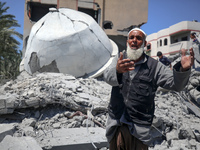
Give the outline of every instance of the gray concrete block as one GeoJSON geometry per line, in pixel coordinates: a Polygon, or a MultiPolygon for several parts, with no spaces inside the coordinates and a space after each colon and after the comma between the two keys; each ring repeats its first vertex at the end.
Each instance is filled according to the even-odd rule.
{"type": "Polygon", "coordinates": [[[3,108],[5,109],[0,109],[0,114],[12,114],[14,110],[14,107],[13,109],[11,108],[6,109],[8,108],[3,108]]]}
{"type": "Polygon", "coordinates": [[[11,96],[8,97],[6,101],[6,108],[15,108],[15,100],[16,98],[11,95],[11,96]]]}
{"type": "Polygon", "coordinates": [[[6,103],[5,105],[6,97],[2,95],[0,95],[0,96],[0,109],[6,108],[6,103]]]}
{"type": "Polygon", "coordinates": [[[75,128],[67,129],[65,128],[53,130],[54,131],[45,134],[38,139],[42,142],[41,147],[44,149],[59,150],[80,150],[78,149],[85,150],[91,150],[97,148],[108,147],[107,138],[106,140],[105,133],[105,129],[101,128],[97,128],[92,127],[88,128],[75,128]],[[93,145],[94,143],[94,147],[93,145]]]}
{"type": "Polygon", "coordinates": [[[0,124],[0,130],[1,128],[0,133],[0,142],[4,139],[6,135],[13,135],[14,134],[14,130],[15,126],[14,128],[14,123],[10,123],[12,124],[0,124]]]}
{"type": "Polygon", "coordinates": [[[35,98],[29,98],[29,99],[25,101],[25,104],[29,107],[38,107],[39,105],[39,100],[38,100],[35,98]]]}
{"type": "Polygon", "coordinates": [[[30,137],[13,137],[9,135],[8,134],[0,144],[0,146],[1,150],[42,150],[42,149],[39,145],[34,138],[30,137]]]}

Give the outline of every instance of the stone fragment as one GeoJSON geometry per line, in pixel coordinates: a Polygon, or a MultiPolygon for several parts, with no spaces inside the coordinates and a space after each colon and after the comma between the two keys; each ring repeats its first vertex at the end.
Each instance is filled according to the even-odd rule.
{"type": "Polygon", "coordinates": [[[30,137],[13,137],[9,135],[8,134],[0,144],[1,150],[42,150],[42,149],[39,145],[34,138],[30,137]]]}
{"type": "Polygon", "coordinates": [[[194,130],[193,132],[197,141],[200,142],[200,132],[198,130],[194,130]]]}
{"type": "Polygon", "coordinates": [[[166,140],[169,141],[174,140],[178,140],[178,131],[176,130],[172,130],[172,131],[166,134],[166,140]]]}
{"type": "Polygon", "coordinates": [[[8,124],[0,124],[0,130],[1,128],[0,133],[0,142],[4,139],[6,135],[11,135],[11,137],[14,133],[15,129],[14,123],[10,123],[8,124]]]}
{"type": "Polygon", "coordinates": [[[33,118],[28,118],[30,119],[26,118],[22,121],[22,124],[21,125],[25,127],[25,126],[29,126],[34,127],[36,123],[36,120],[33,118]]]}
{"type": "Polygon", "coordinates": [[[194,136],[192,130],[189,128],[183,128],[179,129],[179,134],[178,132],[179,139],[186,139],[190,140],[190,139],[194,138],[194,136]]]}
{"type": "Polygon", "coordinates": [[[5,109],[6,107],[6,99],[7,99],[6,95],[0,95],[0,109],[5,109]]]}
{"type": "Polygon", "coordinates": [[[199,80],[194,78],[191,80],[191,84],[195,87],[199,85],[199,80]]]}

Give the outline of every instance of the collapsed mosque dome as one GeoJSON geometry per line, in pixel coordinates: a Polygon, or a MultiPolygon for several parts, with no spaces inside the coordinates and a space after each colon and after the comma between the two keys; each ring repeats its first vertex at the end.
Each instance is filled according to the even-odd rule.
{"type": "Polygon", "coordinates": [[[76,77],[91,76],[95,77],[102,73],[105,68],[110,64],[113,58],[118,52],[118,48],[116,44],[111,40],[110,40],[102,29],[93,18],[86,14],[78,11],[66,8],[55,9],[51,8],[49,13],[47,14],[37,22],[33,26],[31,30],[27,44],[26,49],[25,55],[23,61],[24,69],[30,74],[37,72],[56,72],[61,73],[70,74],[76,77]]]}

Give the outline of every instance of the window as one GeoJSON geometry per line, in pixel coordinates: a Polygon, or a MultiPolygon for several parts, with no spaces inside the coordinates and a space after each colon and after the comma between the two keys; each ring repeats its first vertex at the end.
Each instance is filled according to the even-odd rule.
{"type": "Polygon", "coordinates": [[[168,43],[168,41],[166,37],[164,40],[164,45],[167,45],[168,43]]]}
{"type": "Polygon", "coordinates": [[[146,55],[151,56],[151,43],[148,43],[146,46],[146,52],[145,50],[146,55]]]}
{"type": "Polygon", "coordinates": [[[44,4],[33,2],[28,2],[27,5],[27,14],[30,20],[36,22],[39,20],[49,12],[49,8],[53,8],[51,7],[55,8],[58,6],[54,5],[44,4]]]}
{"type": "Polygon", "coordinates": [[[113,27],[113,23],[110,21],[104,21],[103,24],[103,28],[106,29],[112,29],[113,27]]]}
{"type": "Polygon", "coordinates": [[[183,37],[182,36],[181,41],[187,41],[188,40],[187,36],[183,37]]]}
{"type": "Polygon", "coordinates": [[[151,50],[151,44],[149,42],[147,45],[147,51],[151,50]]]}
{"type": "Polygon", "coordinates": [[[83,12],[91,16],[92,18],[93,16],[93,18],[97,23],[98,21],[98,11],[96,10],[85,8],[78,7],[78,11],[79,11],[83,12]]]}
{"type": "Polygon", "coordinates": [[[174,43],[178,42],[178,39],[174,39],[174,43]]]}
{"type": "Polygon", "coordinates": [[[160,46],[162,46],[162,40],[160,40],[160,46]]]}

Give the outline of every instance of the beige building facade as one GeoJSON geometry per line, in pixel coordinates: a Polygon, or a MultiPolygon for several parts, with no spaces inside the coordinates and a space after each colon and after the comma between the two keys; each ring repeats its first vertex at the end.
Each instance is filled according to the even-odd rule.
{"type": "Polygon", "coordinates": [[[92,16],[99,25],[105,32],[108,36],[111,39],[119,46],[119,50],[123,50],[126,46],[126,36],[129,30],[135,26],[140,26],[147,22],[148,16],[148,0],[126,0],[120,1],[122,0],[26,0],[24,10],[25,10],[24,17],[23,49],[22,51],[24,55],[28,38],[32,27],[36,22],[49,12],[49,8],[68,8],[76,10],[83,12],[92,16]]]}
{"type": "Polygon", "coordinates": [[[151,56],[151,57],[156,58],[157,58],[157,52],[160,51],[166,56],[174,55],[178,53],[179,53],[182,48],[186,49],[190,49],[192,45],[192,40],[190,39],[190,35],[192,32],[196,32],[198,36],[200,33],[200,22],[192,21],[183,21],[173,25],[168,28],[161,30],[156,33],[151,34],[147,36],[147,50],[151,56]]]}

